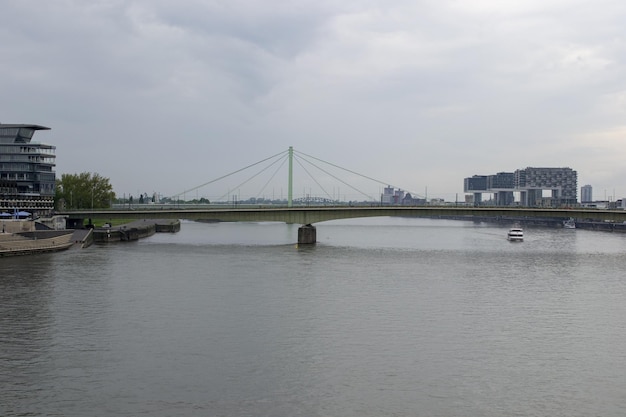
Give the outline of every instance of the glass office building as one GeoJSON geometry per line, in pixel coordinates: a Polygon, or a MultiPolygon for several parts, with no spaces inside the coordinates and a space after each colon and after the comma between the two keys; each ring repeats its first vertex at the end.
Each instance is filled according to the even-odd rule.
{"type": "Polygon", "coordinates": [[[34,216],[41,216],[50,214],[54,207],[55,181],[55,146],[31,141],[37,130],[51,130],[47,127],[27,124],[0,124],[0,215],[5,216],[9,214],[14,216],[20,212],[27,212],[34,216]]]}

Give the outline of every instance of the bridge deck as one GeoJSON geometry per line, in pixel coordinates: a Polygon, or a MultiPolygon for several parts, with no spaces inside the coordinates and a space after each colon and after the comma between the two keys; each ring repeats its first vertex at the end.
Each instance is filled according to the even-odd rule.
{"type": "Polygon", "coordinates": [[[297,224],[312,224],[330,220],[365,217],[416,217],[461,216],[536,218],[563,218],[590,219],[617,222],[626,222],[626,211],[618,210],[579,209],[523,208],[487,207],[417,206],[335,207],[324,207],[232,208],[183,209],[117,210],[97,210],[69,211],[58,213],[69,217],[107,219],[152,219],[156,218],[167,219],[207,220],[220,221],[273,221],[297,224]]]}

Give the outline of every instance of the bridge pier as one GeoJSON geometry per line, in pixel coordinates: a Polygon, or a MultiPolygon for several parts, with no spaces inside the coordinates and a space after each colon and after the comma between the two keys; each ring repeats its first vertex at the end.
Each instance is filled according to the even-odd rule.
{"type": "Polygon", "coordinates": [[[310,224],[302,225],[298,230],[298,244],[316,244],[316,228],[310,224]]]}

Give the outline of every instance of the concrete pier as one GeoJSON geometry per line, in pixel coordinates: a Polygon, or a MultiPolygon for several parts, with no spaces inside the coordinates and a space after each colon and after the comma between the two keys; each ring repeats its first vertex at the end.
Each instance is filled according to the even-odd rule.
{"type": "Polygon", "coordinates": [[[298,244],[316,244],[316,228],[310,224],[301,226],[298,230],[298,244]]]}

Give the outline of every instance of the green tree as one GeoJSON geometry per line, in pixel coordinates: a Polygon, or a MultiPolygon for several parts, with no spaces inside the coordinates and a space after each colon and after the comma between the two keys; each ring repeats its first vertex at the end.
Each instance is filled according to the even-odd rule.
{"type": "Polygon", "coordinates": [[[96,173],[83,172],[79,174],[62,174],[61,178],[56,180],[55,203],[56,207],[59,208],[59,201],[64,201],[65,209],[80,209],[103,208],[109,208],[111,201],[116,197],[108,178],[103,177],[96,173]]]}

